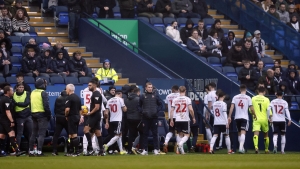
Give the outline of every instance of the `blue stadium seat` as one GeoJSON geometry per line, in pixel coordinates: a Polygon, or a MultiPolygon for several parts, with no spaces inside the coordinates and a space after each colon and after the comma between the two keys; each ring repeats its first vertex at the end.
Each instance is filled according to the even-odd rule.
{"type": "Polygon", "coordinates": [[[93,18],[98,18],[98,15],[95,11],[92,15],[93,18]]]}
{"type": "Polygon", "coordinates": [[[119,18],[121,18],[120,7],[119,6],[115,6],[113,9],[114,17],[119,18]]]}
{"type": "Polygon", "coordinates": [[[32,77],[28,76],[24,76],[24,82],[28,84],[35,84],[35,79],[32,77]]]}
{"type": "Polygon", "coordinates": [[[204,18],[203,20],[204,24],[208,30],[214,23],[216,21],[212,18],[204,18]]]}
{"type": "Polygon", "coordinates": [[[22,57],[23,56],[22,53],[22,48],[21,47],[13,46],[11,50],[12,54],[12,56],[18,57],[22,57]]]}
{"type": "Polygon", "coordinates": [[[154,17],[150,18],[150,23],[154,26],[160,26],[164,27],[165,26],[163,22],[162,18],[158,17],[154,17]]]}
{"type": "Polygon", "coordinates": [[[238,77],[236,76],[227,76],[228,78],[235,82],[238,82],[238,77]]]}
{"type": "Polygon", "coordinates": [[[224,65],[226,61],[226,57],[222,57],[221,60],[221,64],[224,65]]]}
{"type": "Polygon", "coordinates": [[[68,9],[67,6],[57,6],[56,9],[56,17],[58,18],[57,25],[68,25],[69,19],[68,13],[68,9]]]}
{"type": "Polygon", "coordinates": [[[222,69],[222,68],[223,67],[215,66],[214,69],[220,72],[224,71],[222,69]]]}
{"type": "Polygon", "coordinates": [[[200,59],[201,60],[205,62],[207,62],[207,61],[206,57],[199,56],[201,57],[199,57],[200,59]]]}
{"type": "Polygon", "coordinates": [[[36,32],[34,27],[30,26],[30,29],[28,33],[31,35],[29,36],[35,36],[33,37],[38,36],[36,32]]]}
{"type": "Polygon", "coordinates": [[[15,56],[11,56],[11,61],[12,65],[17,67],[21,67],[21,62],[20,57],[15,56]]]}
{"type": "Polygon", "coordinates": [[[269,69],[272,69],[272,66],[267,66],[262,69],[266,71],[269,69]]]}
{"type": "Polygon", "coordinates": [[[237,67],[235,68],[237,75],[243,67],[237,67]]]}
{"type": "Polygon", "coordinates": [[[40,45],[44,43],[46,43],[50,44],[51,47],[51,43],[49,41],[48,37],[39,36],[37,37],[36,38],[36,43],[40,45]]]}
{"type": "Polygon", "coordinates": [[[50,77],[50,80],[52,85],[57,84],[65,84],[64,78],[62,77],[50,77]]]}
{"type": "Polygon", "coordinates": [[[147,17],[137,17],[138,20],[142,20],[148,23],[149,23],[149,18],[147,17]]]}
{"type": "Polygon", "coordinates": [[[21,38],[18,36],[9,36],[8,38],[11,40],[12,44],[12,46],[21,47],[23,46],[21,42],[21,38]]]}
{"type": "Polygon", "coordinates": [[[16,76],[17,73],[18,75],[19,69],[20,68],[13,66],[11,70],[10,71],[11,76],[16,76]]]}
{"type": "Polygon", "coordinates": [[[185,27],[187,19],[188,18],[177,18],[178,26],[181,27],[185,27]]]}
{"type": "Polygon", "coordinates": [[[154,26],[156,29],[163,33],[165,33],[165,27],[163,26],[154,26]]]}
{"type": "Polygon", "coordinates": [[[74,77],[65,77],[65,84],[75,84],[73,85],[79,84],[78,78],[74,77]]]}
{"type": "Polygon", "coordinates": [[[5,82],[5,78],[4,77],[0,77],[0,83],[4,83],[5,82]]]}
{"type": "Polygon", "coordinates": [[[24,47],[29,41],[29,39],[33,38],[36,39],[35,37],[28,36],[25,36],[21,37],[21,42],[24,47]]]}
{"type": "Polygon", "coordinates": [[[230,66],[224,66],[223,69],[223,73],[228,77],[237,77],[238,76],[236,72],[235,73],[235,68],[230,66]]]}
{"type": "Polygon", "coordinates": [[[273,67],[274,65],[274,60],[270,57],[264,57],[260,59],[263,61],[265,67],[273,67]]]}
{"type": "Polygon", "coordinates": [[[225,28],[222,28],[222,29],[224,33],[224,37],[226,37],[227,39],[228,35],[229,29],[225,28]]]}
{"type": "Polygon", "coordinates": [[[176,19],[171,17],[167,17],[163,18],[163,21],[166,27],[172,25],[170,24],[174,21],[176,21],[176,19]]]}
{"type": "Polygon", "coordinates": [[[6,77],[6,82],[12,84],[16,84],[17,82],[16,77],[10,76],[12,77],[6,77]]]}
{"type": "Polygon", "coordinates": [[[200,20],[202,19],[197,18],[191,18],[191,19],[194,24],[194,26],[198,26],[199,19],[200,20]]]}
{"type": "Polygon", "coordinates": [[[79,83],[84,84],[86,84],[90,82],[91,78],[92,77],[79,77],[79,83]]]}
{"type": "Polygon", "coordinates": [[[208,59],[207,59],[209,64],[212,66],[215,66],[213,67],[217,66],[221,67],[222,65],[219,58],[217,57],[208,57],[208,59]]]}

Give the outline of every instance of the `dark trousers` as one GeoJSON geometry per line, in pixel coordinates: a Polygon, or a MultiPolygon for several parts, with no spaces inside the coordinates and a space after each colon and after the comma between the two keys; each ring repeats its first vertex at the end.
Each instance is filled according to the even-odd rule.
{"type": "Polygon", "coordinates": [[[128,151],[131,151],[133,143],[135,140],[135,139],[138,135],[139,132],[140,136],[139,142],[140,146],[138,147],[143,147],[142,144],[143,135],[143,131],[141,130],[139,130],[138,125],[140,124],[141,120],[135,120],[130,119],[126,120],[128,121],[129,134],[128,143],[128,151]]]}
{"type": "MultiPolygon", "coordinates": [[[[115,135],[114,131],[112,127],[109,127],[108,130],[108,136],[103,140],[103,144],[107,144],[115,135]]],[[[117,145],[117,143],[115,143],[107,149],[109,150],[108,151],[112,150],[116,150],[115,149],[117,145]]],[[[109,122],[109,126],[112,126],[112,124],[113,123],[109,122]]]]}
{"type": "Polygon", "coordinates": [[[133,9],[132,10],[124,9],[120,9],[121,17],[122,18],[134,18],[135,17],[135,13],[133,9]]]}
{"type": "Polygon", "coordinates": [[[98,15],[99,18],[106,18],[106,14],[108,18],[114,18],[114,14],[112,9],[107,10],[109,11],[104,10],[104,8],[101,8],[98,15]]]}
{"type": "Polygon", "coordinates": [[[46,134],[46,131],[48,127],[48,121],[47,117],[37,118],[34,117],[34,114],[32,118],[33,122],[33,128],[32,133],[29,144],[30,151],[33,151],[34,144],[36,140],[36,137],[38,137],[38,144],[37,149],[38,151],[42,151],[42,149],[44,142],[44,138],[46,134]]]}
{"type": "Polygon", "coordinates": [[[151,130],[153,138],[153,142],[154,148],[155,149],[159,150],[158,141],[159,141],[158,138],[158,125],[157,127],[158,120],[157,118],[153,118],[151,119],[143,119],[142,121],[144,126],[143,130],[144,136],[143,140],[143,145],[145,150],[148,150],[148,142],[149,130],[151,130]]]}
{"type": "Polygon", "coordinates": [[[17,131],[16,135],[17,145],[20,146],[21,144],[21,139],[24,132],[24,134],[25,138],[29,141],[31,137],[33,126],[33,121],[31,116],[24,118],[18,118],[16,119],[17,125],[17,131]]]}
{"type": "Polygon", "coordinates": [[[53,138],[53,152],[56,152],[57,151],[57,147],[58,139],[59,138],[61,133],[64,128],[68,135],[68,123],[65,117],[56,117],[56,125],[53,138]]]}
{"type": "Polygon", "coordinates": [[[191,126],[190,128],[192,136],[193,134],[192,144],[190,140],[187,141],[187,145],[188,149],[191,149],[192,145],[193,147],[197,147],[196,146],[198,135],[198,126],[191,126]]]}
{"type": "Polygon", "coordinates": [[[69,39],[72,40],[78,39],[78,30],[79,24],[80,14],[72,12],[69,12],[69,39]]]}
{"type": "Polygon", "coordinates": [[[128,129],[128,123],[127,118],[128,117],[124,116],[122,118],[122,128],[121,126],[122,132],[122,141],[123,147],[125,147],[125,143],[129,140],[127,139],[128,129]]]}

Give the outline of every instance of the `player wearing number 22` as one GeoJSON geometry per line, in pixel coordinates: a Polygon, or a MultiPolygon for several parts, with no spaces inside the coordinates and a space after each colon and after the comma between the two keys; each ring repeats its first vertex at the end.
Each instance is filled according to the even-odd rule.
{"type": "Polygon", "coordinates": [[[173,115],[175,110],[176,128],[178,134],[179,132],[179,136],[177,139],[177,152],[181,154],[186,154],[184,153],[183,144],[189,139],[190,129],[190,121],[189,114],[191,114],[193,124],[196,122],[193,107],[192,109],[191,99],[185,96],[186,94],[186,89],[183,85],[179,87],[180,96],[174,99],[172,103],[172,106],[170,114],[170,126],[172,127],[174,126],[173,115]],[[184,135],[181,139],[180,135],[181,136],[184,135]]]}
{"type": "Polygon", "coordinates": [[[112,128],[115,134],[115,136],[106,144],[104,146],[105,151],[107,151],[108,147],[112,145],[116,142],[118,144],[120,152],[121,155],[126,154],[126,151],[123,150],[122,143],[122,131],[121,127],[122,121],[123,112],[125,112],[127,111],[127,107],[125,106],[124,101],[122,97],[122,92],[121,90],[117,90],[116,93],[115,97],[114,97],[109,100],[108,101],[106,107],[105,115],[107,118],[109,111],[110,113],[110,124],[112,124],[109,127],[108,119],[106,119],[106,121],[105,128],[107,129],[110,127],[112,128]]]}
{"type": "Polygon", "coordinates": [[[221,90],[218,94],[218,98],[219,100],[213,103],[212,107],[212,111],[214,115],[214,134],[211,140],[210,145],[210,153],[213,154],[214,154],[213,148],[219,133],[223,133],[223,134],[225,137],[225,142],[227,147],[228,153],[229,154],[231,154],[231,143],[229,135],[229,126],[227,116],[227,104],[223,101],[225,97],[225,92],[224,94],[221,90]]]}
{"type": "MultiPolygon", "coordinates": [[[[253,139],[256,155],[257,154],[259,153],[258,144],[258,136],[260,131],[261,131],[265,134],[264,135],[265,153],[269,153],[269,140],[268,133],[269,129],[267,113],[267,109],[269,106],[270,102],[268,98],[264,96],[265,94],[266,89],[263,87],[259,87],[258,90],[259,94],[256,96],[252,97],[252,101],[253,107],[255,111],[256,115],[256,121],[254,118],[253,123],[253,130],[254,134],[253,139]]],[[[272,112],[269,113],[272,115],[272,112]]]]}
{"type": "Polygon", "coordinates": [[[272,100],[269,107],[268,106],[267,114],[268,112],[269,121],[272,122],[273,134],[273,138],[274,148],[273,153],[277,153],[277,142],[279,132],[281,135],[281,153],[285,155],[284,150],[286,142],[285,131],[286,133],[286,126],[285,115],[286,115],[289,121],[288,122],[288,126],[292,125],[291,124],[291,120],[290,113],[288,109],[288,103],[284,100],[282,99],[283,93],[280,91],[278,91],[276,95],[277,97],[277,99],[272,100]],[[270,110],[272,110],[273,114],[274,115],[270,115],[270,110]]]}

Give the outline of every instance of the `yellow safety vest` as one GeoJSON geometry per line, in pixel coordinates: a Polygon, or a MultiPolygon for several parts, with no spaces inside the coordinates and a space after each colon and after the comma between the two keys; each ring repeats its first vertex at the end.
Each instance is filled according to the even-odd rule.
{"type": "MultiPolygon", "coordinates": [[[[18,96],[15,91],[15,94],[14,92],[13,98],[15,102],[19,103],[20,102],[24,102],[27,96],[27,92],[25,90],[24,93],[22,95],[18,96]]],[[[27,108],[29,108],[29,104],[27,107],[23,107],[15,106],[15,110],[16,112],[20,112],[27,108]]]]}
{"type": "Polygon", "coordinates": [[[103,80],[104,77],[108,78],[108,80],[114,80],[116,83],[118,80],[118,76],[115,70],[112,68],[109,69],[99,68],[95,76],[99,79],[97,80],[103,80]]]}
{"type": "Polygon", "coordinates": [[[40,94],[45,90],[38,89],[36,89],[32,91],[31,94],[30,98],[31,106],[31,111],[32,113],[45,112],[42,99],[42,95],[40,94]]]}

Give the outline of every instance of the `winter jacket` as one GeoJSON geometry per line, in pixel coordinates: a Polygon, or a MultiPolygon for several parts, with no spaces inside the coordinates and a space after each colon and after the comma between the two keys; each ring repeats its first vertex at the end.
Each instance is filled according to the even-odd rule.
{"type": "Polygon", "coordinates": [[[142,93],[139,100],[139,111],[142,112],[143,118],[146,119],[153,118],[157,118],[158,116],[159,111],[162,111],[163,109],[163,104],[158,95],[154,92],[150,93],[146,91],[143,95],[142,93]]]}
{"type": "Polygon", "coordinates": [[[261,77],[266,75],[267,74],[266,70],[261,69],[263,70],[261,70],[257,68],[254,69],[254,70],[256,74],[256,78],[259,79],[261,77]]]}
{"type": "Polygon", "coordinates": [[[278,91],[282,91],[283,94],[283,99],[287,101],[289,106],[291,106],[291,99],[293,98],[285,95],[293,95],[289,89],[289,87],[286,81],[282,81],[279,85],[279,87],[278,91]],[[282,90],[282,86],[285,86],[285,88],[286,89],[282,90]]]}
{"type": "Polygon", "coordinates": [[[255,38],[252,39],[253,45],[254,49],[255,48],[257,53],[261,54],[265,54],[265,44],[266,44],[264,40],[262,39],[258,40],[255,38]]]}
{"type": "Polygon", "coordinates": [[[280,21],[286,24],[287,23],[289,22],[290,18],[289,17],[289,13],[286,11],[279,11],[281,10],[277,11],[277,12],[279,15],[280,21]]]}
{"type": "Polygon", "coordinates": [[[187,41],[187,48],[193,52],[197,53],[200,52],[201,52],[200,46],[203,46],[204,44],[202,40],[200,40],[200,41],[193,38],[194,37],[189,37],[189,39],[187,41]]]}
{"type": "Polygon", "coordinates": [[[5,37],[2,39],[0,39],[0,44],[3,42],[7,43],[6,44],[5,49],[6,47],[6,50],[10,51],[12,47],[12,44],[10,39],[6,37],[8,36],[6,35],[8,34],[4,33],[5,37]]]}
{"type": "Polygon", "coordinates": [[[212,53],[216,53],[220,56],[222,56],[222,53],[221,52],[222,48],[217,48],[217,46],[215,45],[217,45],[215,41],[216,41],[220,44],[218,45],[221,45],[221,41],[220,43],[219,39],[215,39],[209,35],[207,39],[204,41],[207,51],[212,53]]]}
{"type": "Polygon", "coordinates": [[[148,12],[149,13],[154,13],[154,9],[152,7],[150,8],[147,7],[148,4],[152,4],[152,0],[144,1],[146,0],[140,0],[137,5],[137,12],[140,13],[148,12]]]}
{"type": "Polygon", "coordinates": [[[178,42],[182,42],[182,40],[181,40],[179,31],[172,26],[168,26],[166,29],[166,35],[173,39],[174,41],[178,42]]]}
{"type": "Polygon", "coordinates": [[[30,20],[30,18],[27,12],[26,8],[22,7],[18,8],[20,7],[14,6],[10,8],[10,12],[12,15],[12,17],[15,17],[16,13],[18,9],[22,9],[23,11],[24,16],[26,16],[29,22],[30,20]]]}
{"type": "Polygon", "coordinates": [[[244,54],[243,55],[244,59],[243,57],[243,60],[250,60],[251,62],[254,61],[256,62],[256,65],[258,63],[259,59],[257,54],[254,48],[252,47],[251,46],[249,50],[247,50],[243,45],[243,49],[242,50],[244,54]]]}
{"type": "Polygon", "coordinates": [[[232,47],[229,51],[226,58],[226,61],[225,65],[228,66],[233,66],[235,67],[240,66],[242,65],[238,65],[237,62],[242,62],[242,59],[245,57],[243,56],[244,54],[242,50],[240,51],[238,51],[234,48],[236,47],[232,47]]]}
{"type": "Polygon", "coordinates": [[[292,93],[292,94],[296,95],[300,95],[300,80],[299,78],[295,76],[294,78],[289,77],[289,78],[286,79],[288,83],[289,89],[292,93]]]}
{"type": "Polygon", "coordinates": [[[274,80],[274,78],[270,78],[266,75],[265,75],[261,77],[260,77],[258,81],[259,83],[263,83],[265,87],[268,91],[269,96],[270,95],[274,95],[276,92],[277,91],[276,86],[274,80]]]}
{"type": "Polygon", "coordinates": [[[228,33],[228,37],[229,37],[229,34],[233,34],[233,38],[231,41],[229,38],[226,38],[226,42],[229,50],[230,49],[233,47],[234,47],[234,46],[237,42],[236,38],[235,40],[235,35],[233,31],[229,31],[228,33]]]}
{"type": "Polygon", "coordinates": [[[267,13],[271,15],[279,20],[280,20],[279,14],[275,11],[276,12],[272,13],[271,14],[270,9],[267,13]]]}
{"type": "Polygon", "coordinates": [[[211,17],[208,15],[208,11],[207,2],[206,4],[205,0],[197,0],[199,1],[190,0],[191,4],[192,2],[193,10],[191,10],[195,13],[199,14],[202,17],[200,18],[204,18],[211,17]]]}
{"type": "Polygon", "coordinates": [[[279,84],[284,80],[282,76],[282,73],[278,74],[274,73],[274,82],[277,89],[278,91],[279,87],[279,84]]]}
{"type": "Polygon", "coordinates": [[[297,66],[293,63],[290,63],[288,66],[288,67],[284,73],[283,74],[284,79],[285,78],[289,78],[290,77],[289,73],[290,75],[290,72],[295,72],[295,77],[299,77],[299,74],[297,70],[296,69],[292,69],[289,67],[294,66],[295,67],[297,66]]]}
{"type": "Polygon", "coordinates": [[[197,29],[199,37],[200,36],[201,36],[203,40],[207,39],[208,35],[208,32],[206,28],[204,26],[202,33],[199,29],[199,26],[197,26],[193,29],[197,29]]]}
{"type": "Polygon", "coordinates": [[[63,57],[68,60],[70,60],[70,58],[67,50],[63,48],[65,47],[60,48],[62,49],[58,49],[56,45],[52,47],[54,48],[51,50],[51,55],[53,56],[57,56],[57,52],[60,51],[63,53],[63,57]]]}
{"type": "Polygon", "coordinates": [[[40,49],[38,44],[30,44],[28,42],[25,46],[24,50],[23,51],[23,57],[26,56],[28,56],[28,50],[29,48],[33,48],[35,52],[35,56],[39,56],[40,54],[40,49]]]}
{"type": "Polygon", "coordinates": [[[255,83],[256,77],[255,72],[251,67],[248,69],[244,67],[239,71],[238,76],[238,78],[241,83],[241,84],[245,84],[249,90],[250,89],[252,91],[256,90],[255,89],[255,83]],[[248,75],[250,75],[250,79],[246,79],[247,74],[248,75]]]}
{"type": "Polygon", "coordinates": [[[192,34],[192,32],[194,24],[192,20],[190,19],[189,18],[186,22],[186,23],[185,27],[180,30],[180,37],[184,44],[186,44],[188,39],[192,34]],[[193,25],[192,28],[188,28],[188,25],[191,24],[193,25]]]}
{"type": "Polygon", "coordinates": [[[127,119],[136,120],[140,120],[141,118],[141,113],[139,111],[139,96],[137,94],[133,93],[129,93],[128,96],[128,98],[124,100],[124,102],[127,108],[127,113],[126,111],[127,117],[127,119]]]}
{"type": "Polygon", "coordinates": [[[193,8],[192,3],[188,0],[174,0],[174,2],[172,4],[173,13],[176,14],[182,13],[181,12],[181,10],[185,10],[189,13],[191,13],[193,8]]]}
{"type": "Polygon", "coordinates": [[[75,72],[79,73],[80,71],[84,71],[86,75],[88,72],[88,70],[86,62],[84,58],[82,58],[79,60],[78,61],[74,55],[73,54],[73,58],[69,61],[68,67],[69,65],[69,70],[71,73],[75,72]]]}
{"type": "Polygon", "coordinates": [[[60,59],[58,58],[52,61],[52,66],[55,73],[60,73],[69,71],[68,60],[67,60],[64,58],[60,59]]]}
{"type": "Polygon", "coordinates": [[[25,102],[15,102],[15,99],[14,102],[14,106],[23,107],[25,107],[25,109],[19,112],[15,112],[15,117],[18,118],[26,118],[30,116],[31,116],[31,111],[29,107],[28,107],[30,104],[30,93],[26,91],[22,91],[24,92],[19,93],[20,92],[16,92],[16,95],[21,96],[19,95],[23,95],[23,93],[26,92],[26,97],[24,101],[25,102]]]}
{"type": "Polygon", "coordinates": [[[211,31],[214,30],[217,32],[218,38],[220,40],[222,40],[224,37],[224,32],[222,28],[218,29],[215,28],[215,24],[214,23],[208,32],[210,34],[211,31]]]}
{"type": "Polygon", "coordinates": [[[54,113],[56,117],[65,117],[65,105],[66,99],[68,95],[67,95],[66,91],[62,91],[60,96],[55,100],[54,113]]]}
{"type": "Polygon", "coordinates": [[[133,10],[134,10],[135,6],[135,1],[133,0],[118,0],[119,2],[120,9],[133,10]]]}
{"type": "Polygon", "coordinates": [[[172,4],[170,0],[158,0],[155,6],[155,12],[163,13],[164,14],[168,14],[172,13],[172,4]],[[167,5],[171,7],[171,10],[169,11],[168,12],[165,8],[167,5]]]}
{"type": "Polygon", "coordinates": [[[23,57],[21,65],[22,65],[21,70],[21,72],[26,73],[24,74],[28,73],[32,73],[34,71],[39,70],[41,65],[40,64],[39,57],[37,56],[32,57],[28,56],[24,56],[26,57],[23,57]]]}
{"type": "Polygon", "coordinates": [[[53,71],[53,67],[51,66],[53,66],[52,61],[53,61],[52,57],[48,56],[47,58],[44,54],[40,57],[39,61],[41,66],[38,71],[41,73],[48,73],[46,72],[48,68],[49,69],[53,71]]]}
{"type": "Polygon", "coordinates": [[[288,22],[287,25],[293,29],[300,33],[300,24],[298,20],[296,23],[294,23],[288,22]],[[294,26],[294,25],[297,26],[298,26],[299,30],[297,31],[294,26]]]}

